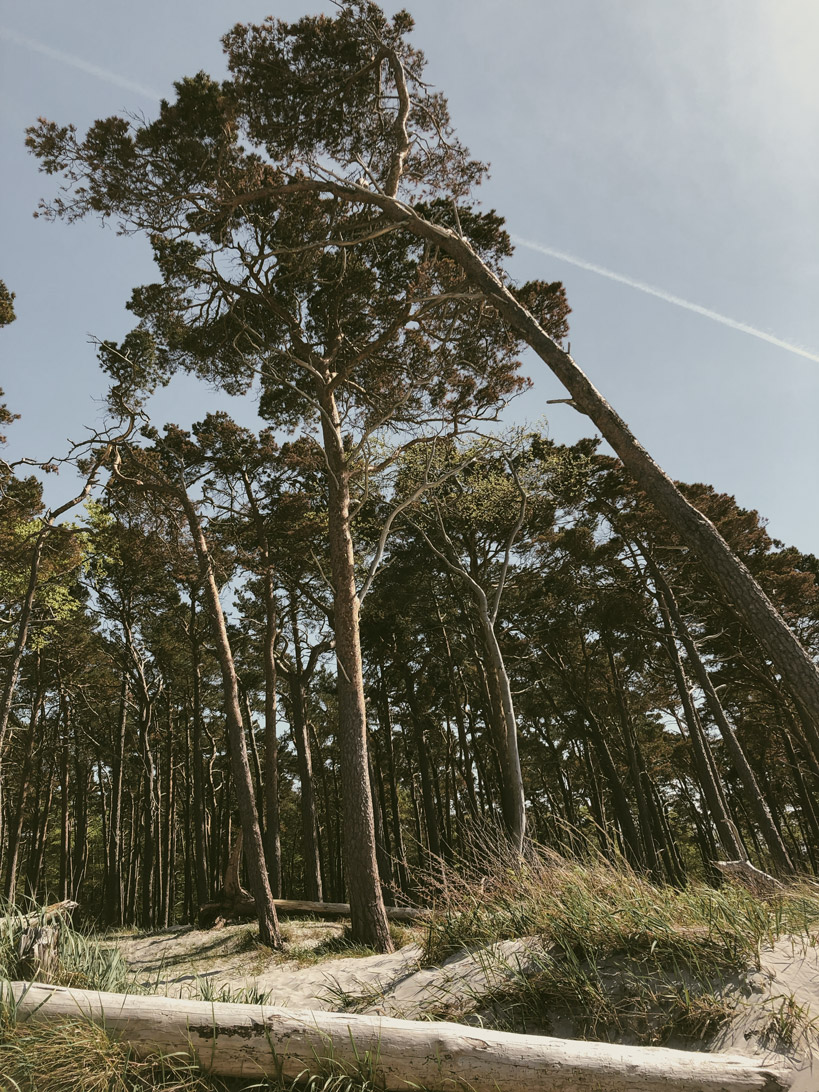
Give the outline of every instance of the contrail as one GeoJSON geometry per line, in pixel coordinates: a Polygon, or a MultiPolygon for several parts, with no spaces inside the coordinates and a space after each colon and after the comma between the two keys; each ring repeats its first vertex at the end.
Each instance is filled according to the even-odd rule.
{"type": "Polygon", "coordinates": [[[161,101],[162,96],[157,92],[136,82],[127,79],[114,72],[86,61],[79,57],[54,48],[4,27],[0,26],[0,37],[16,44],[27,48],[59,62],[77,69],[104,81],[140,95],[157,102],[161,101]]]}
{"type": "Polygon", "coordinates": [[[819,363],[819,354],[813,352],[744,323],[663,290],[622,274],[566,253],[520,237],[512,236],[512,241],[518,245],[553,257],[658,298],[672,304],[710,319],[735,330],[752,336],[807,359],[819,363]]]}

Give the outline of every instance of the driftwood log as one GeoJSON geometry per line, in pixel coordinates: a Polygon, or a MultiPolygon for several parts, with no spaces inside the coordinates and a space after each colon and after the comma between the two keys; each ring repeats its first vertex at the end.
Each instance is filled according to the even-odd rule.
{"type": "Polygon", "coordinates": [[[433,1092],[456,1092],[458,1088],[479,1092],[642,1092],[783,1092],[789,1086],[782,1074],[747,1057],[574,1041],[499,1032],[443,1022],[418,1022],[354,1014],[291,1010],[267,1006],[204,1002],[157,996],[132,996],[18,982],[11,984],[19,1020],[89,1019],[128,1042],[137,1057],[191,1050],[203,1068],[216,1076],[254,1078],[269,1075],[289,1079],[325,1068],[346,1073],[368,1071],[376,1084],[395,1092],[423,1087],[433,1092]]]}
{"type": "MultiPolygon", "coordinates": [[[[207,928],[219,918],[252,918],[256,916],[256,907],[254,899],[238,897],[205,904],[200,908],[198,919],[199,925],[203,928],[207,928]]],[[[331,903],[294,900],[275,899],[274,904],[277,911],[285,914],[296,913],[310,913],[322,917],[339,917],[350,916],[350,905],[343,903],[331,903]]],[[[408,923],[426,920],[429,912],[423,909],[408,907],[394,907],[386,906],[388,920],[408,923]]]]}
{"type": "Polygon", "coordinates": [[[754,894],[763,897],[773,895],[784,890],[784,885],[773,876],[757,868],[749,860],[737,860],[733,861],[712,861],[713,865],[728,879],[741,884],[750,890],[754,894]]]}

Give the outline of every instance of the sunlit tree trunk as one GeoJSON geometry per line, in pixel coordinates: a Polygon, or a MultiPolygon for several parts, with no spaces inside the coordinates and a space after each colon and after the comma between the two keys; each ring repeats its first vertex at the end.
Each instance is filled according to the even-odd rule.
{"type": "Polygon", "coordinates": [[[384,952],[393,951],[377,867],[373,809],[369,778],[367,746],[367,728],[359,626],[359,605],[350,521],[349,469],[347,465],[338,410],[328,382],[317,383],[322,412],[322,428],[329,475],[328,525],[338,677],[339,746],[341,761],[343,824],[347,882],[351,912],[351,932],[356,940],[384,952]]]}

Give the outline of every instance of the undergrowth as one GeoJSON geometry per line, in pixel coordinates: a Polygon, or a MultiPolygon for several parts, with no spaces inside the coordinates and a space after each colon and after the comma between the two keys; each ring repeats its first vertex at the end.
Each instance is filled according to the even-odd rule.
{"type": "Polygon", "coordinates": [[[24,935],[30,928],[44,925],[43,910],[32,906],[20,907],[5,905],[0,909],[0,980],[28,979],[77,988],[116,992],[134,992],[126,963],[116,947],[103,944],[75,927],[68,916],[61,916],[49,920],[47,928],[53,932],[57,955],[56,960],[46,971],[20,957],[20,945],[24,935]]]}
{"type": "Polygon", "coordinates": [[[498,984],[489,995],[442,1006],[432,1016],[461,1019],[471,1016],[497,1027],[550,1032],[557,1026],[566,1034],[581,1038],[627,1041],[641,1044],[700,1042],[711,1036],[730,1015],[732,1007],[723,995],[726,987],[750,967],[758,966],[759,947],[785,933],[807,934],[811,923],[819,919],[819,892],[806,884],[765,899],[733,884],[716,889],[695,883],[683,890],[655,886],[620,862],[613,864],[597,856],[570,861],[545,848],[531,846],[519,857],[500,842],[473,848],[469,858],[447,873],[446,886],[439,889],[438,910],[428,925],[423,960],[433,965],[461,949],[482,949],[488,972],[498,984]],[[532,938],[524,959],[507,960],[494,944],[503,939],[532,938]]]}

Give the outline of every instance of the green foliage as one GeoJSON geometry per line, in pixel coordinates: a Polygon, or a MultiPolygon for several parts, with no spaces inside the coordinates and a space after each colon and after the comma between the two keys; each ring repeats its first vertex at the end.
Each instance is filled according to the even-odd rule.
{"type": "MultiPolygon", "coordinates": [[[[69,917],[62,915],[51,920],[47,927],[54,932],[58,957],[56,969],[44,980],[39,973],[35,974],[35,981],[45,980],[53,984],[101,991],[126,992],[131,988],[126,963],[115,946],[102,942],[75,927],[69,917]]],[[[43,925],[43,908],[19,907],[5,905],[0,916],[0,980],[15,980],[27,976],[20,965],[19,949],[21,940],[33,923],[43,925]]]]}
{"type": "Polygon", "coordinates": [[[16,295],[8,289],[4,281],[0,280],[0,328],[10,324],[16,319],[13,303],[16,295]]]}

